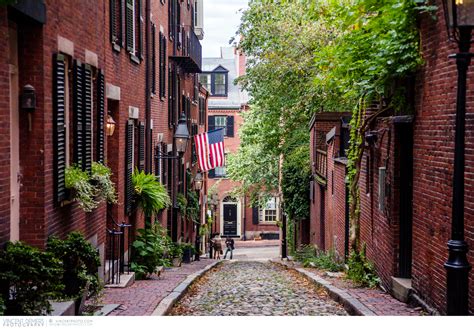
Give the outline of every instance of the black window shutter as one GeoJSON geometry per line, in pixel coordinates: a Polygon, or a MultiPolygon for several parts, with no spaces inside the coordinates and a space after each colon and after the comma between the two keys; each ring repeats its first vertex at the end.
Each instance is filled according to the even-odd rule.
{"type": "Polygon", "coordinates": [[[83,101],[84,105],[83,128],[84,145],[83,150],[83,170],[91,173],[92,161],[92,97],[92,73],[91,69],[89,65],[84,65],[84,86],[83,101]]]}
{"type": "Polygon", "coordinates": [[[226,136],[230,137],[234,137],[234,117],[232,116],[227,116],[226,121],[226,136]]]}
{"type": "Polygon", "coordinates": [[[134,149],[133,142],[134,126],[133,121],[128,121],[126,128],[126,155],[125,178],[125,210],[126,214],[130,215],[132,211],[133,191],[132,177],[133,171],[133,153],[134,149]]]}
{"type": "Polygon", "coordinates": [[[142,13],[142,1],[140,0],[135,0],[136,10],[136,19],[135,23],[136,33],[136,56],[142,59],[144,58],[143,54],[142,43],[142,18],[143,20],[142,13]]]}
{"type": "Polygon", "coordinates": [[[253,207],[252,210],[252,222],[254,225],[258,225],[259,223],[259,208],[257,207],[253,207]]]}
{"type": "Polygon", "coordinates": [[[140,122],[139,127],[139,170],[141,171],[145,169],[145,124],[142,122],[140,122]]]}
{"type": "Polygon", "coordinates": [[[173,80],[173,72],[170,65],[168,72],[168,125],[170,129],[173,125],[173,89],[174,91],[173,85],[174,87],[173,80]]]}
{"type": "Polygon", "coordinates": [[[55,203],[59,205],[63,201],[66,199],[65,177],[66,161],[66,147],[68,147],[66,139],[66,134],[65,107],[66,103],[65,98],[65,73],[65,61],[63,55],[57,54],[54,58],[53,69],[54,67],[54,119],[54,143],[55,147],[54,158],[55,187],[55,203]]]}
{"type": "MultiPolygon", "coordinates": [[[[162,170],[161,174],[162,180],[162,184],[166,186],[167,184],[167,159],[163,159],[162,162],[162,166],[161,170],[162,170]]],[[[161,143],[161,150],[163,155],[166,154],[167,146],[165,143],[161,143]]]]}
{"type": "Polygon", "coordinates": [[[160,47],[160,59],[159,57],[160,65],[159,80],[160,86],[159,84],[160,91],[159,89],[160,97],[164,98],[166,94],[165,92],[166,84],[166,39],[164,35],[160,31],[160,39],[159,43],[160,47]]]}
{"type": "Polygon", "coordinates": [[[74,63],[73,73],[74,71],[74,94],[73,105],[74,113],[73,117],[74,123],[74,141],[73,145],[74,155],[74,163],[78,165],[81,168],[83,168],[83,145],[84,141],[83,132],[84,111],[83,100],[84,76],[83,67],[80,61],[76,60],[74,63]]]}
{"type": "Polygon", "coordinates": [[[96,133],[97,137],[96,148],[96,156],[97,162],[104,163],[105,134],[104,128],[105,110],[105,87],[104,76],[101,70],[99,70],[97,81],[97,129],[96,133]]]}
{"type": "Polygon", "coordinates": [[[123,0],[110,0],[110,34],[111,42],[119,46],[122,46],[122,4],[123,0]]]}
{"type": "Polygon", "coordinates": [[[152,42],[152,51],[151,66],[152,88],[151,92],[156,95],[156,25],[152,24],[151,34],[152,42]]]}
{"type": "Polygon", "coordinates": [[[215,178],[215,171],[216,170],[212,169],[210,170],[209,170],[208,174],[208,178],[215,178]]]}
{"type": "Polygon", "coordinates": [[[208,131],[211,131],[215,129],[215,116],[208,116],[208,131]]]}
{"type": "Polygon", "coordinates": [[[134,1],[132,0],[126,0],[125,14],[126,16],[126,41],[127,51],[134,53],[135,49],[134,48],[134,28],[133,24],[134,20],[133,13],[134,15],[134,1]]]}

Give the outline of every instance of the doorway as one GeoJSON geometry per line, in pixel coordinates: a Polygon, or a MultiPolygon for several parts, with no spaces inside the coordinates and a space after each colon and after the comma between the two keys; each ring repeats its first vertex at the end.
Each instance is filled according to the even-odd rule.
{"type": "Polygon", "coordinates": [[[399,237],[399,277],[404,278],[411,278],[412,262],[412,236],[413,184],[413,131],[411,122],[397,125],[397,132],[400,142],[400,188],[400,215],[399,228],[400,232],[399,237]]]}
{"type": "Polygon", "coordinates": [[[224,219],[223,228],[223,235],[226,236],[236,236],[237,234],[237,204],[224,204],[223,207],[223,221],[224,219]]]}
{"type": "Polygon", "coordinates": [[[19,128],[19,86],[18,63],[18,47],[17,30],[11,27],[9,29],[9,43],[10,52],[9,57],[10,79],[10,198],[11,202],[10,209],[10,240],[13,241],[19,240],[20,232],[19,233],[20,201],[20,180],[21,176],[20,171],[20,162],[19,143],[20,139],[19,128]]]}

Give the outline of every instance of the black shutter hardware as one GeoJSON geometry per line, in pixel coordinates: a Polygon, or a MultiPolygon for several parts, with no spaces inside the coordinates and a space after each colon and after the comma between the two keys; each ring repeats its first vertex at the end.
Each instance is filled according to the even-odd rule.
{"type": "Polygon", "coordinates": [[[101,70],[99,70],[97,81],[97,131],[96,154],[97,162],[104,164],[105,132],[104,130],[105,108],[105,87],[104,76],[101,70]]]}
{"type": "Polygon", "coordinates": [[[74,63],[73,73],[74,71],[74,96],[73,103],[74,113],[73,117],[74,123],[74,163],[78,165],[81,168],[83,168],[83,148],[84,142],[83,131],[84,111],[83,98],[83,94],[84,76],[83,67],[80,61],[76,60],[74,63]]]}
{"type": "Polygon", "coordinates": [[[57,54],[54,58],[53,69],[54,67],[54,115],[53,119],[54,125],[54,143],[55,147],[54,158],[54,184],[55,192],[54,197],[56,205],[60,205],[62,201],[66,200],[65,176],[66,162],[66,147],[68,147],[66,139],[66,134],[65,107],[66,103],[65,96],[65,89],[66,73],[65,60],[63,55],[57,54]]]}
{"type": "Polygon", "coordinates": [[[130,215],[132,211],[133,193],[132,175],[133,173],[133,153],[134,149],[133,142],[134,126],[133,121],[128,121],[126,128],[126,159],[125,174],[125,211],[127,215],[130,215]]]}
{"type": "Polygon", "coordinates": [[[230,137],[234,137],[234,117],[232,116],[227,116],[226,121],[226,136],[230,137]]]}

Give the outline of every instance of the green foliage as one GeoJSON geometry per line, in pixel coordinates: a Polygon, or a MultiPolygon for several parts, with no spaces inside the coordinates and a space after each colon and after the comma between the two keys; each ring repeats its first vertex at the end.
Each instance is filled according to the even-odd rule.
{"type": "Polygon", "coordinates": [[[67,167],[65,173],[65,187],[72,190],[74,194],[74,200],[78,202],[79,206],[86,212],[90,212],[97,208],[99,203],[96,199],[96,189],[90,180],[89,174],[85,171],[84,171],[76,165],[72,165],[74,166],[67,167]]]}
{"type": "Polygon", "coordinates": [[[177,205],[179,210],[182,215],[186,216],[186,212],[188,201],[183,193],[178,193],[176,197],[176,199],[177,205]]]}
{"type": "Polygon", "coordinates": [[[158,182],[153,174],[148,174],[143,171],[135,170],[132,176],[132,182],[134,187],[135,197],[135,201],[138,207],[144,212],[145,216],[150,217],[171,204],[169,196],[165,188],[160,182],[158,182]]]}
{"type": "Polygon", "coordinates": [[[111,179],[112,173],[111,169],[101,163],[93,162],[92,165],[92,169],[91,180],[95,183],[96,189],[96,194],[98,201],[105,201],[109,203],[114,204],[118,201],[116,190],[114,185],[111,179]]]}
{"type": "Polygon", "coordinates": [[[144,279],[157,272],[157,266],[170,266],[170,262],[168,258],[172,244],[165,228],[164,228],[158,223],[154,223],[150,228],[138,229],[138,235],[132,245],[133,247],[133,260],[131,264],[131,268],[135,273],[138,279],[144,279]]]}
{"type": "Polygon", "coordinates": [[[313,267],[334,272],[343,271],[344,267],[343,262],[337,259],[336,254],[332,250],[327,252],[319,250],[313,246],[308,245],[297,251],[296,250],[295,259],[301,262],[304,267],[313,267]]]}
{"type": "Polygon", "coordinates": [[[44,315],[51,312],[51,306],[48,300],[56,298],[63,287],[61,283],[62,273],[62,263],[49,252],[43,252],[36,248],[27,245],[21,242],[17,242],[13,243],[9,242],[4,250],[0,250],[0,295],[4,302],[5,307],[4,311],[5,315],[44,315]]]}
{"type": "Polygon", "coordinates": [[[380,279],[378,278],[373,264],[366,258],[365,244],[360,252],[351,251],[348,261],[348,265],[347,278],[358,284],[362,286],[375,287],[380,283],[380,279]]]}
{"type": "Polygon", "coordinates": [[[183,256],[183,247],[181,244],[177,243],[172,243],[169,251],[169,255],[170,259],[177,258],[181,260],[183,256]]]}
{"type": "Polygon", "coordinates": [[[88,282],[89,282],[89,295],[96,295],[102,288],[98,274],[98,269],[101,264],[99,253],[90,242],[86,240],[82,234],[78,232],[71,232],[64,241],[54,236],[48,239],[46,250],[52,254],[56,258],[61,260],[63,267],[62,282],[64,286],[63,296],[66,298],[77,298],[81,296],[88,282]]]}
{"type": "Polygon", "coordinates": [[[3,316],[5,312],[5,306],[3,298],[0,295],[0,316],[3,316]]]}
{"type": "Polygon", "coordinates": [[[199,196],[198,192],[193,190],[188,190],[188,200],[186,210],[186,214],[187,218],[195,223],[199,223],[200,221],[200,213],[199,196]]]}

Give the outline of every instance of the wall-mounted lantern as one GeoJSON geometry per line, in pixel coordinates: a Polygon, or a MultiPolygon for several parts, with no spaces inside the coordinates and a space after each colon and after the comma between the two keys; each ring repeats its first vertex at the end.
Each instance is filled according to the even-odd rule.
{"type": "Polygon", "coordinates": [[[31,131],[32,129],[31,116],[31,112],[33,112],[36,108],[36,94],[35,89],[32,85],[26,84],[23,88],[20,98],[20,103],[21,109],[28,112],[28,130],[31,131]]]}
{"type": "Polygon", "coordinates": [[[194,178],[195,188],[198,192],[199,191],[202,189],[203,179],[203,177],[201,173],[199,171],[194,178]]]}
{"type": "Polygon", "coordinates": [[[116,123],[110,113],[107,115],[106,128],[106,132],[107,136],[112,136],[115,130],[116,123]]]}
{"type": "Polygon", "coordinates": [[[188,141],[190,139],[190,135],[188,130],[186,120],[187,122],[186,117],[184,113],[182,113],[180,119],[179,118],[177,129],[176,129],[174,137],[176,145],[176,149],[179,154],[182,154],[186,152],[188,141]]]}

